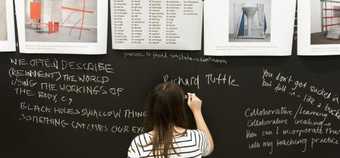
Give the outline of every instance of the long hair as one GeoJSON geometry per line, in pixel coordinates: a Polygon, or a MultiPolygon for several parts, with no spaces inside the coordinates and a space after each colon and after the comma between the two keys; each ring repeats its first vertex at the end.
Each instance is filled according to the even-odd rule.
{"type": "Polygon", "coordinates": [[[166,82],[158,85],[152,91],[149,95],[147,100],[146,111],[147,114],[144,121],[146,129],[154,131],[151,144],[149,144],[153,146],[152,153],[154,157],[159,158],[168,158],[170,153],[177,154],[172,141],[175,136],[174,134],[175,126],[181,127],[187,129],[188,125],[187,115],[185,109],[185,95],[183,90],[177,85],[173,83],[166,82]]]}

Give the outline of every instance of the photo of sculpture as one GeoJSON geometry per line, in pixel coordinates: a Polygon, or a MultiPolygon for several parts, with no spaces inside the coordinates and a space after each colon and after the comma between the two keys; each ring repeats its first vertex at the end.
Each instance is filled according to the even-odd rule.
{"type": "Polygon", "coordinates": [[[335,44],[340,44],[340,0],[318,0],[316,1],[311,1],[311,44],[314,45],[335,44]]]}
{"type": "Polygon", "coordinates": [[[7,39],[7,16],[6,12],[7,10],[6,6],[6,2],[5,0],[1,0],[0,3],[0,25],[1,23],[0,28],[0,41],[6,41],[7,39]]]}
{"type": "Polygon", "coordinates": [[[230,0],[229,9],[229,42],[270,42],[271,38],[271,0],[230,0]]]}
{"type": "Polygon", "coordinates": [[[26,41],[49,42],[97,42],[97,0],[25,0],[25,27],[26,41]]]}

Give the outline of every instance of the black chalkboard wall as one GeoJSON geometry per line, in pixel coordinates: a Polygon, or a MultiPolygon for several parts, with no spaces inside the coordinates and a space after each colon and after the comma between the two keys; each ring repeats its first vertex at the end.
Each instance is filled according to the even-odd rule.
{"type": "MultiPolygon", "coordinates": [[[[68,158],[83,158],[126,157],[127,149],[132,138],[142,132],[143,104],[147,92],[159,82],[172,81],[180,84],[186,91],[195,92],[203,99],[206,120],[215,139],[216,147],[214,152],[210,157],[217,158],[232,157],[247,158],[318,158],[339,158],[339,149],[340,89],[338,85],[340,78],[340,57],[296,57],[296,48],[292,57],[207,57],[200,51],[194,52],[172,51],[114,51],[109,49],[108,55],[99,56],[57,55],[26,55],[17,53],[0,53],[0,59],[2,108],[1,115],[3,121],[1,131],[2,140],[1,157],[68,158]]],[[[111,48],[111,38],[109,37],[108,48],[111,48]]]]}

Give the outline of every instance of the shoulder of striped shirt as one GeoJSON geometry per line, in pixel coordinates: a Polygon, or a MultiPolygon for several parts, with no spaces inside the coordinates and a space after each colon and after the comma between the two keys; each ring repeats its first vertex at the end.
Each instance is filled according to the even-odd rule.
{"type": "MultiPolygon", "coordinates": [[[[136,145],[143,146],[149,145],[148,142],[149,144],[152,138],[152,135],[148,132],[144,133],[143,133],[136,136],[133,140],[136,144],[136,145]]],[[[204,135],[206,134],[202,131],[198,129],[187,129],[185,134],[175,138],[179,138],[190,137],[194,138],[191,136],[195,136],[196,138],[200,138],[201,140],[202,135],[204,135]]]]}

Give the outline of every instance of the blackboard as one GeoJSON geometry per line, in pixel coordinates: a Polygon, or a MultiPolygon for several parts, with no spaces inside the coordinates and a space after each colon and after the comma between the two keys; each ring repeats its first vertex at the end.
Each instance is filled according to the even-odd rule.
{"type": "MultiPolygon", "coordinates": [[[[2,140],[1,157],[70,158],[113,157],[126,157],[127,149],[132,138],[143,131],[142,124],[144,99],[153,86],[161,82],[170,81],[180,84],[186,91],[197,93],[203,100],[203,109],[206,120],[215,139],[215,152],[209,157],[218,158],[224,157],[281,158],[315,158],[319,157],[334,158],[339,157],[340,111],[339,101],[340,91],[338,84],[340,77],[340,57],[296,57],[296,46],[291,57],[212,57],[204,56],[202,51],[191,52],[183,51],[139,51],[109,50],[107,55],[97,56],[63,55],[26,55],[17,53],[2,53],[0,60],[2,77],[0,81],[2,104],[1,114],[3,122],[1,130],[2,140]]],[[[109,49],[112,38],[108,37],[109,49]]]]}

